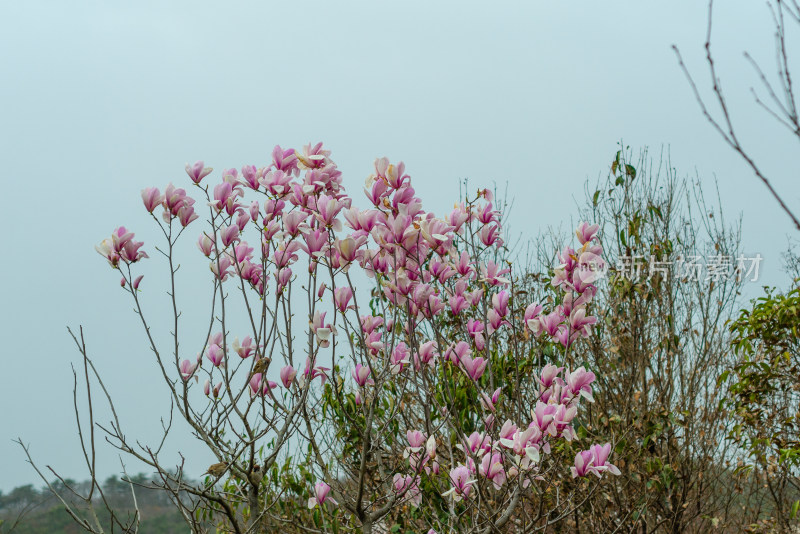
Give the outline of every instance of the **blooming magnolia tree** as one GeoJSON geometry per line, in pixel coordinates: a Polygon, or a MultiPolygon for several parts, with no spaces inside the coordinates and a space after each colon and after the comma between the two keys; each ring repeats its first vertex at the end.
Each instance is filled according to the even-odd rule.
{"type": "Polygon", "coordinates": [[[186,166],[194,198],[182,188],[144,189],[142,199],[167,241],[158,249],[168,261],[174,340],[165,348],[156,343],[142,306],[147,287],[135,265],[148,256],[129,230],[120,226],[97,249],[122,276],[121,285],[133,301],[176,410],[217,460],[201,485],[188,483],[180,470],[164,466],[157,450],[133,446],[115,424],[109,432],[112,443],[156,469],[195,532],[213,525],[230,532],[351,530],[384,531],[394,525],[424,532],[536,531],[569,515],[581,501],[580,493],[561,493],[563,477],[587,478],[577,489],[589,493],[596,477],[621,473],[609,460],[611,445],[577,445],[579,409],[592,400],[593,373],[581,366],[580,344],[596,320],[588,310],[604,265],[597,226],[582,222],[577,231],[578,247],[558,251],[560,265],[552,275],[553,298],[539,304],[524,301],[503,245],[501,219],[489,190],[483,188],[440,218],[424,209],[403,166],[378,158],[359,202],[346,195],[340,172],[321,143],[298,150],[275,148],[269,166],[226,170],[209,186],[212,170],[200,162],[186,166]],[[190,224],[209,266],[213,302],[205,325],[191,327],[203,352],[196,357],[178,344],[179,317],[174,246],[190,224]],[[200,205],[207,207],[205,228],[195,227],[200,205]],[[193,499],[178,499],[178,491],[192,495],[193,499]]]}

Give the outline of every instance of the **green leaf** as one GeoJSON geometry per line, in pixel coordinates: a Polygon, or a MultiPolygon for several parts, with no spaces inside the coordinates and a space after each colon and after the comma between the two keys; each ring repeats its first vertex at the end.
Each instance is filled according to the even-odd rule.
{"type": "Polygon", "coordinates": [[[658,219],[663,220],[663,217],[661,211],[659,207],[654,205],[650,205],[649,207],[648,205],[648,211],[652,214],[658,217],[658,219]]]}
{"type": "Polygon", "coordinates": [[[730,370],[725,370],[720,376],[718,379],[717,384],[718,386],[725,382],[730,374],[730,370]]]}

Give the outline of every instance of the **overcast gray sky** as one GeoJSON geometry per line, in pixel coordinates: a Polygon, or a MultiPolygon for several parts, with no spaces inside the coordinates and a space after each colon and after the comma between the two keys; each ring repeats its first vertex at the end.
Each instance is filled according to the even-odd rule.
{"type": "MultiPolygon", "coordinates": [[[[125,225],[150,244],[158,236],[138,197],[142,187],[186,183],[183,164],[201,158],[216,169],[267,164],[273,145],[297,147],[310,141],[324,141],[345,175],[344,186],[357,193],[378,155],[404,161],[420,195],[438,214],[453,203],[460,178],[478,184],[507,183],[516,203],[510,226],[530,238],[549,225],[574,221],[584,182],[606,172],[620,138],[633,147],[669,145],[676,169],[710,183],[716,176],[728,216],[744,215],[744,250],[764,256],[761,283],[786,284],[779,258],[791,229],[789,221],[745,166],[703,119],[670,47],[677,43],[707,96],[710,90],[702,52],[706,25],[706,2],[693,0],[541,2],[41,2],[5,2],[0,11],[0,143],[4,195],[0,300],[1,333],[0,491],[38,479],[11,438],[22,437],[38,460],[73,478],[84,479],[71,405],[71,362],[79,361],[65,328],[84,324],[90,352],[113,392],[126,434],[147,440],[154,436],[167,396],[128,301],[118,287],[118,276],[92,248],[118,225],[125,225]]],[[[746,48],[773,73],[772,27],[763,1],[719,1],[715,12],[715,46],[719,69],[744,143],[759,158],[788,203],[799,211],[796,144],[754,105],[748,91],[757,81],[741,54],[746,48]]],[[[189,467],[199,475],[212,459],[190,441],[172,443],[189,455],[189,467]]],[[[158,320],[158,259],[141,267],[152,284],[150,307],[158,320]]],[[[188,307],[205,304],[205,295],[189,281],[182,287],[188,307]]],[[[102,447],[101,473],[117,473],[118,461],[109,447],[102,447]]],[[[198,261],[193,232],[185,241],[187,262],[198,261]]]]}

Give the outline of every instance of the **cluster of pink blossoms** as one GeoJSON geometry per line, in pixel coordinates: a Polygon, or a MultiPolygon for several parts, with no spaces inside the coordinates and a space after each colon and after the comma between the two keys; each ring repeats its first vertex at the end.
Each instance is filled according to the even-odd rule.
{"type": "Polygon", "coordinates": [[[549,314],[542,315],[542,307],[534,304],[528,307],[525,312],[525,325],[537,336],[545,333],[566,347],[570,346],[578,337],[589,337],[590,327],[598,321],[595,317],[587,316],[586,306],[596,294],[597,289],[594,283],[599,277],[605,265],[602,259],[602,246],[596,242],[599,225],[592,225],[582,222],[576,232],[581,246],[577,251],[570,247],[565,247],[557,256],[561,264],[557,267],[551,284],[564,290],[562,303],[549,314]]]}
{"type": "MultiPolygon", "coordinates": [[[[367,391],[388,376],[402,381],[411,369],[417,372],[443,365],[463,375],[479,393],[484,431],[471,434],[459,446],[465,458],[449,470],[450,489],[444,493],[457,501],[470,498],[475,482],[484,477],[495,489],[520,476],[525,487],[537,479],[541,455],[549,453],[553,440],[575,440],[573,425],[581,397],[591,402],[594,374],[581,367],[571,370],[547,364],[536,378],[540,390],[526,426],[508,420],[498,429],[494,421],[502,387],[487,395],[484,376],[491,365],[490,346],[506,332],[523,330],[569,347],[579,338],[588,336],[596,318],[588,315],[587,307],[598,290],[595,283],[604,265],[596,225],[582,223],[576,231],[581,247],[561,250],[552,285],[564,293],[549,314],[536,302],[526,307],[523,317],[513,317],[510,268],[495,261],[493,252],[503,246],[501,219],[489,190],[480,190],[475,202],[462,202],[442,218],[424,210],[402,163],[393,166],[386,157],[377,160],[364,190],[371,207],[363,211],[353,206],[342,185],[342,175],[320,142],[297,151],[275,147],[270,166],[223,170],[221,182],[210,188],[200,184],[213,170],[198,162],[185,168],[190,178],[207,197],[213,231],[201,233],[196,245],[210,261],[210,270],[220,283],[236,277],[263,297],[273,288],[280,296],[292,282],[301,256],[313,276],[321,265],[334,278],[356,265],[375,279],[386,301],[403,318],[400,326],[387,316],[359,315],[352,286],[320,283],[308,290],[319,299],[328,298],[334,314],[343,321],[326,321],[326,312],[314,309],[308,328],[318,350],[330,346],[338,334],[336,324],[356,327],[347,334],[361,351],[351,370],[356,404],[362,406],[368,399],[367,391]],[[441,340],[427,327],[444,317],[464,325],[460,339],[441,340]],[[248,226],[256,231],[259,239],[251,245],[243,237],[248,226]],[[265,200],[244,202],[246,190],[263,195],[265,200]]],[[[435,436],[409,429],[407,455],[409,472],[394,474],[394,491],[401,500],[420,505],[420,475],[439,475],[435,436]]],[[[165,223],[186,226],[196,219],[193,200],[170,184],[162,195],[155,187],[141,192],[145,207],[151,214],[160,204],[165,223]]],[[[123,227],[97,248],[115,268],[121,260],[131,265],[146,255],[123,227]]],[[[324,384],[330,369],[316,364],[317,350],[309,354],[302,372],[286,364],[280,371],[280,382],[286,389],[307,387],[316,377],[324,384]]],[[[607,461],[610,445],[595,446],[576,455],[573,476],[620,472],[607,461]]],[[[214,368],[226,366],[228,354],[222,332],[211,337],[204,353],[214,368]]],[[[248,375],[252,395],[267,396],[279,384],[265,379],[265,372],[248,375]]],[[[250,337],[232,347],[243,361],[260,351],[250,337]]],[[[185,381],[194,376],[203,359],[181,361],[177,370],[185,381]]],[[[328,484],[319,482],[309,507],[331,501],[328,484]]],[[[204,392],[217,398],[222,383],[212,386],[208,381],[204,392]]]]}
{"type": "MultiPolygon", "coordinates": [[[[551,443],[560,439],[572,441],[578,437],[572,425],[581,398],[592,401],[592,385],[595,375],[581,367],[561,377],[564,368],[547,364],[536,379],[539,386],[539,399],[531,413],[531,423],[521,428],[508,419],[495,433],[492,413],[500,399],[501,389],[496,390],[490,397],[484,393],[480,399],[484,410],[491,413],[485,420],[486,431],[474,432],[458,447],[464,454],[464,463],[453,466],[449,474],[451,488],[443,494],[450,495],[456,501],[469,498],[477,481],[483,476],[495,489],[500,489],[510,479],[522,476],[523,487],[530,485],[538,477],[538,468],[542,455],[551,453],[551,443]]],[[[412,471],[419,474],[421,466],[427,473],[439,474],[439,466],[435,459],[436,441],[433,435],[427,437],[420,431],[409,431],[407,436],[409,444],[406,454],[412,471]]],[[[578,453],[572,468],[573,477],[595,474],[599,477],[605,470],[618,476],[619,470],[607,461],[610,450],[610,443],[604,446],[594,445],[589,450],[578,453]]]]}
{"type": "Polygon", "coordinates": [[[119,268],[120,260],[126,264],[131,264],[137,262],[141,259],[149,257],[145,252],[139,249],[143,246],[143,242],[137,242],[133,240],[134,236],[134,232],[130,232],[124,227],[118,227],[112,234],[110,239],[104,239],[100,244],[95,247],[98,253],[105,257],[113,268],[119,268]]]}

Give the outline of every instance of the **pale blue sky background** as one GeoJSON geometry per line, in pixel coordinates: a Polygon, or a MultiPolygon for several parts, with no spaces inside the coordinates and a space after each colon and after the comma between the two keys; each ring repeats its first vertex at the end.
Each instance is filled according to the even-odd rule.
{"type": "MultiPolygon", "coordinates": [[[[707,5],[697,0],[573,2],[135,2],[44,2],[27,0],[0,6],[0,156],[4,194],[0,302],[0,396],[0,491],[38,480],[11,439],[21,436],[38,460],[73,478],[84,479],[72,412],[70,363],[79,360],[64,327],[84,324],[91,354],[112,390],[127,434],[149,440],[167,398],[128,301],[117,286],[118,276],[92,248],[118,225],[126,225],[150,243],[158,235],[142,209],[139,193],[144,186],[185,183],[183,163],[201,158],[216,168],[266,164],[274,144],[295,147],[310,141],[324,140],[345,175],[345,186],[357,193],[377,155],[405,161],[419,193],[437,213],[451,205],[461,178],[476,184],[508,183],[517,205],[510,221],[514,230],[531,237],[550,224],[569,224],[583,195],[584,181],[605,172],[620,138],[633,147],[669,145],[676,168],[710,183],[716,175],[729,216],[744,215],[744,250],[764,256],[762,283],[786,283],[778,261],[792,227],[745,166],[703,119],[669,45],[678,44],[707,96],[709,87],[703,56],[707,5]]],[[[799,212],[796,144],[754,106],[747,90],[757,81],[740,54],[745,48],[773,72],[772,27],[764,1],[727,0],[716,5],[716,50],[719,67],[743,141],[762,162],[786,200],[799,212]]],[[[181,286],[190,325],[193,307],[206,305],[204,265],[181,286]]],[[[142,266],[156,323],[159,319],[158,259],[142,266]]],[[[212,460],[193,443],[174,443],[189,456],[189,469],[199,475],[212,460]]],[[[101,473],[117,473],[119,464],[109,447],[101,447],[101,473]]],[[[200,260],[193,245],[196,229],[185,241],[187,263],[200,260]]]]}

